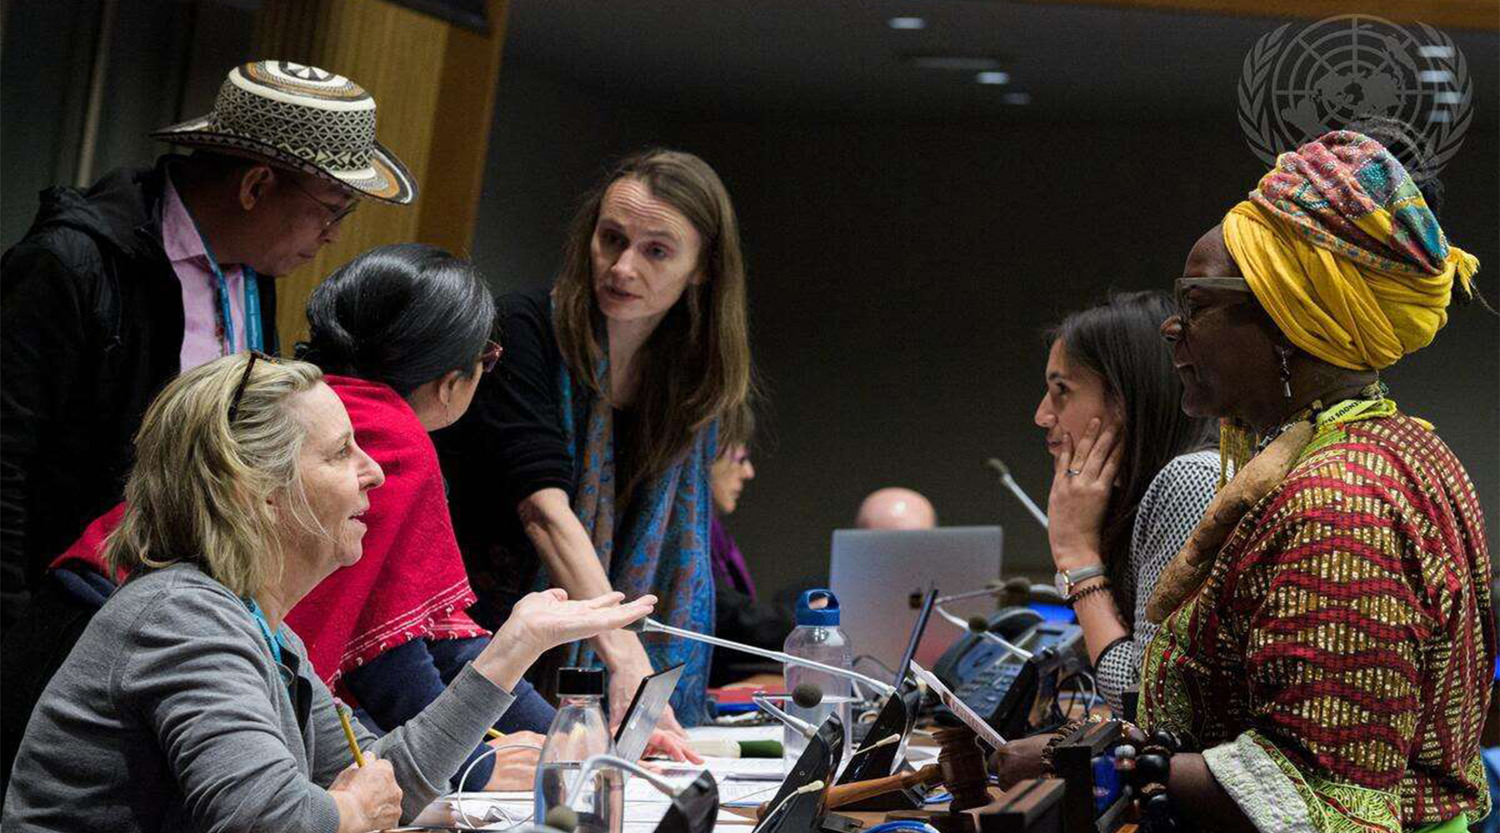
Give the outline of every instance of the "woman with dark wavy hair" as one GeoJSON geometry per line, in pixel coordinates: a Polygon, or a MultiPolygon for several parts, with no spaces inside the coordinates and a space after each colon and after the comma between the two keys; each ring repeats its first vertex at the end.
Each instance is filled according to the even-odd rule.
{"type": "MultiPolygon", "coordinates": [[[[753,389],[746,308],[745,272],[735,212],[721,180],[704,161],[688,153],[653,149],[622,161],[585,198],[565,241],[563,267],[551,291],[507,296],[500,305],[508,355],[499,372],[481,383],[473,412],[437,440],[451,481],[454,520],[480,603],[474,608],[482,625],[501,621],[512,602],[535,587],[559,585],[573,594],[649,587],[661,597],[661,619],[698,632],[712,629],[715,603],[709,553],[710,493],[707,476],[718,449],[745,441],[742,416],[753,389]]],[[[640,680],[656,667],[687,665],[671,705],[684,725],[703,720],[709,648],[679,639],[655,641],[646,649],[633,633],[600,635],[591,645],[609,671],[611,717],[620,718],[640,680]]],[[[590,663],[589,649],[576,645],[570,663],[590,663]]],[[[665,726],[678,727],[669,710],[665,726]]]]}
{"type": "Polygon", "coordinates": [[[1036,410],[1035,423],[1046,431],[1046,446],[1055,459],[1055,472],[1049,498],[1049,538],[1060,590],[1075,610],[1097,673],[1098,689],[1117,714],[1122,712],[1122,693],[1137,686],[1143,652],[1156,630],[1145,618],[1145,604],[1163,568],[1182,546],[1214,493],[1219,461],[1212,449],[1217,426],[1212,420],[1185,416],[1180,409],[1183,387],[1159,338],[1159,326],[1174,309],[1166,293],[1150,291],[1112,294],[1106,302],[1068,315],[1049,335],[1051,344],[1046,372],[1047,392],[1036,410]]]}

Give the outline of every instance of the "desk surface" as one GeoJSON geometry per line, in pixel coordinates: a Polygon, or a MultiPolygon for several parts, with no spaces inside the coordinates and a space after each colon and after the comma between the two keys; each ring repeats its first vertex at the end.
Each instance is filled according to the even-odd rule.
{"type": "MultiPolygon", "coordinates": [[[[722,806],[713,833],[748,833],[754,826],[753,807],[773,797],[780,786],[780,779],[759,781],[782,773],[781,759],[742,759],[708,758],[705,765],[718,781],[722,806]]],[[[467,793],[460,799],[456,794],[447,796],[432,805],[417,819],[418,829],[444,828],[504,830],[530,818],[533,804],[532,793],[467,793]],[[463,825],[455,812],[461,807],[477,825],[463,825]]],[[[669,806],[669,800],[643,779],[633,778],[626,783],[626,816],[623,833],[651,833],[669,806]]],[[[699,727],[688,731],[692,738],[725,738],[737,740],[780,739],[782,731],[780,725],[744,727],[699,727]]],[[[667,766],[665,773],[669,780],[686,785],[702,770],[696,767],[667,766]]],[[[919,766],[933,758],[936,750],[922,745],[923,738],[917,736],[908,750],[910,758],[919,766]]],[[[884,812],[840,812],[870,827],[885,820],[884,812]]],[[[1134,825],[1120,828],[1121,833],[1133,833],[1134,825]]]]}

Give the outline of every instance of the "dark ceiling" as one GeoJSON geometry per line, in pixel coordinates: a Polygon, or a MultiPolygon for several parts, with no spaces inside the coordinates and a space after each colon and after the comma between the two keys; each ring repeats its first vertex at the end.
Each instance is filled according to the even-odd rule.
{"type": "MultiPolygon", "coordinates": [[[[1140,119],[1233,118],[1238,106],[1237,91],[1248,53],[1258,40],[1288,20],[1089,6],[1015,3],[999,0],[586,0],[511,0],[505,62],[570,81],[595,94],[625,97],[660,110],[723,118],[761,118],[792,113],[828,117],[871,116],[908,119],[1140,119]],[[976,84],[973,72],[919,68],[909,58],[921,55],[994,57],[1011,79],[1007,85],[976,84]],[[896,16],[919,16],[927,22],[923,30],[895,30],[886,21],[896,16]],[[1030,104],[1012,103],[1020,92],[1030,104]]],[[[1454,30],[1453,39],[1465,55],[1473,81],[1475,123],[1494,127],[1500,95],[1500,34],[1454,30]]],[[[1289,35],[1315,22],[1293,21],[1289,35]]]]}

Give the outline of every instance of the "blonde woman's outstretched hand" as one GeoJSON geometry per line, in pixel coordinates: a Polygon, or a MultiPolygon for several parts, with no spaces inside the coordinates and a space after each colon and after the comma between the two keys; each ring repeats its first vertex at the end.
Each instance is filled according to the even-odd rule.
{"type": "Polygon", "coordinates": [[[559,645],[590,638],[601,633],[618,629],[650,614],[654,608],[656,597],[649,594],[626,602],[622,593],[612,592],[591,599],[571,600],[563,589],[552,588],[525,596],[515,604],[510,615],[474,663],[477,670],[504,689],[511,690],[528,667],[547,650],[559,645]]]}

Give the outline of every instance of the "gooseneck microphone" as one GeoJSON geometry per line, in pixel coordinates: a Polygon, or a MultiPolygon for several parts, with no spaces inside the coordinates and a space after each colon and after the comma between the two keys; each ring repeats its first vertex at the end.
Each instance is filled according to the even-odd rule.
{"type": "Polygon", "coordinates": [[[1014,479],[1007,465],[998,458],[989,458],[984,465],[996,472],[1001,482],[1025,507],[1044,529],[1049,527],[1048,517],[1031,499],[1014,479]]]}
{"type": "Polygon", "coordinates": [[[704,770],[695,780],[683,787],[677,787],[667,780],[634,762],[609,754],[598,754],[585,759],[580,765],[578,774],[565,792],[562,802],[547,811],[543,823],[548,827],[567,833],[578,832],[581,819],[574,806],[581,797],[590,777],[597,769],[608,768],[631,773],[643,779],[671,800],[671,805],[653,833],[710,833],[717,816],[719,799],[716,782],[709,770],[704,770]]]}
{"type": "Polygon", "coordinates": [[[814,708],[820,704],[824,696],[820,687],[810,682],[805,682],[795,687],[791,695],[793,703],[802,708],[809,709],[814,708]]]}
{"type": "MultiPolygon", "coordinates": [[[[663,624],[647,616],[623,628],[638,633],[663,633],[773,660],[786,664],[810,668],[864,685],[886,696],[895,695],[896,689],[890,684],[854,671],[790,655],[783,652],[760,648],[663,624]]],[[[818,701],[822,692],[818,692],[818,701]]]]}
{"type": "Polygon", "coordinates": [[[937,598],[934,603],[934,608],[941,611],[949,604],[978,598],[991,597],[1002,599],[1008,597],[1014,601],[1002,601],[1001,604],[1023,604],[1029,597],[1042,596],[1050,600],[1062,600],[1061,594],[1051,585],[1034,583],[1022,575],[1004,579],[992,580],[982,589],[953,594],[937,598]]]}
{"type": "MultiPolygon", "coordinates": [[[[770,700],[764,693],[756,692],[751,697],[756,706],[782,723],[810,739],[817,735],[818,728],[808,722],[790,714],[770,700]]],[[[813,709],[821,703],[824,695],[820,687],[812,683],[804,683],[797,686],[791,694],[791,701],[803,709],[813,709]]]]}
{"type": "Polygon", "coordinates": [[[939,605],[934,605],[934,609],[946,620],[955,626],[992,641],[1023,660],[1031,660],[1032,653],[1012,643],[989,629],[989,622],[985,617],[976,615],[967,620],[962,619],[939,605]]]}

